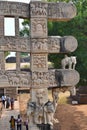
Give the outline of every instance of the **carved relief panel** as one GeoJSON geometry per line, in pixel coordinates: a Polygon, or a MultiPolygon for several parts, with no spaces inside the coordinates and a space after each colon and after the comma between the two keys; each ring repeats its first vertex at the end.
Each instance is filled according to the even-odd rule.
{"type": "Polygon", "coordinates": [[[12,86],[10,87],[15,86],[20,86],[24,87],[22,86],[26,87],[30,87],[31,85],[31,73],[30,72],[28,73],[24,72],[26,73],[19,72],[17,73],[15,72],[5,71],[5,73],[4,73],[0,71],[0,82],[1,84],[0,85],[3,86],[6,84],[8,86],[12,86]]]}
{"type": "Polygon", "coordinates": [[[26,52],[30,52],[30,39],[28,38],[23,38],[13,37],[7,36],[9,37],[4,37],[0,38],[0,50],[6,51],[10,50],[8,51],[15,51],[26,52]]]}
{"type": "Polygon", "coordinates": [[[39,89],[32,89],[31,92],[32,98],[31,96],[32,101],[33,103],[33,101],[37,103],[37,104],[42,103],[44,104],[45,103],[48,101],[48,89],[46,88],[43,88],[39,89]]]}
{"type": "Polygon", "coordinates": [[[30,12],[31,17],[47,17],[47,6],[49,6],[45,3],[37,1],[39,2],[37,2],[33,1],[35,2],[31,2],[30,7],[31,11],[30,12]]]}
{"type": "Polygon", "coordinates": [[[32,88],[44,88],[42,87],[47,88],[48,86],[49,75],[48,72],[33,72],[32,75],[32,88]]]}
{"type": "Polygon", "coordinates": [[[31,51],[34,52],[38,52],[36,53],[43,52],[48,52],[48,44],[47,46],[48,42],[47,44],[47,39],[31,39],[31,51]]]}
{"type": "Polygon", "coordinates": [[[31,31],[30,29],[31,33],[31,37],[34,38],[43,38],[47,37],[47,19],[42,18],[38,19],[40,18],[31,18],[31,31]]]}
{"type": "Polygon", "coordinates": [[[37,71],[35,70],[39,71],[43,71],[41,72],[46,71],[48,70],[48,60],[47,56],[49,55],[45,54],[32,54],[31,59],[32,60],[31,63],[31,70],[33,71],[37,71]]]}
{"type": "Polygon", "coordinates": [[[55,76],[55,70],[49,70],[49,88],[50,86],[53,87],[57,86],[57,84],[55,76]]]}
{"type": "Polygon", "coordinates": [[[4,1],[0,1],[0,15],[6,15],[4,16],[8,15],[6,16],[12,16],[10,15],[15,16],[28,17],[29,17],[29,10],[28,12],[29,8],[29,5],[25,3],[12,2],[4,1]]]}
{"type": "Polygon", "coordinates": [[[59,39],[62,37],[55,36],[51,36],[49,37],[48,38],[48,49],[49,53],[56,53],[60,52],[60,44],[61,40],[59,39]]]}

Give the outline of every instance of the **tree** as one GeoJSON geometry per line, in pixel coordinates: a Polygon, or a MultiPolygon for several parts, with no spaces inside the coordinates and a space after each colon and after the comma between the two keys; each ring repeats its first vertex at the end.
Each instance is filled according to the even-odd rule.
{"type": "Polygon", "coordinates": [[[23,23],[22,21],[23,29],[20,30],[20,36],[24,36],[25,37],[29,36],[29,30],[30,32],[29,25],[29,20],[28,19],[24,19],[23,23]]]}

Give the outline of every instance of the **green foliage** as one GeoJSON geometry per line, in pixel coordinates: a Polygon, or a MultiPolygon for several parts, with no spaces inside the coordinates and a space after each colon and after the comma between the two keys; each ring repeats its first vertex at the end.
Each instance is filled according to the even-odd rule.
{"type": "Polygon", "coordinates": [[[8,51],[5,52],[5,57],[9,55],[11,53],[8,51]]]}
{"type": "Polygon", "coordinates": [[[21,29],[20,34],[20,36],[29,36],[29,30],[30,32],[29,25],[29,20],[28,19],[24,19],[23,23],[22,21],[23,29],[21,29]]]}

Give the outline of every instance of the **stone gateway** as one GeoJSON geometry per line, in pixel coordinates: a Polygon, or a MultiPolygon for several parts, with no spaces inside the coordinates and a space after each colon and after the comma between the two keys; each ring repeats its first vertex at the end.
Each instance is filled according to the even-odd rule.
{"type": "Polygon", "coordinates": [[[56,36],[48,36],[47,22],[50,21],[67,21],[75,17],[76,15],[76,8],[74,4],[70,2],[69,3],[61,2],[53,3],[55,2],[45,2],[39,1],[35,0],[37,1],[32,1],[28,4],[17,2],[0,1],[0,55],[1,58],[0,63],[0,87],[2,88],[5,86],[9,87],[10,89],[16,87],[21,87],[22,86],[30,88],[30,96],[31,94],[30,100],[28,104],[27,113],[30,121],[29,122],[29,130],[52,130],[54,121],[53,115],[54,115],[56,109],[58,96],[58,92],[59,88],[63,87],[74,86],[79,82],[79,75],[77,71],[75,70],[64,69],[52,70],[48,70],[48,54],[51,53],[67,53],[75,51],[77,47],[77,40],[72,36],[66,36],[62,37],[56,36]],[[4,53],[6,51],[12,51],[16,52],[16,70],[12,71],[5,70],[5,66],[4,53]],[[15,24],[15,36],[5,36],[4,33],[4,18],[7,17],[14,17],[15,24]],[[30,20],[30,37],[20,37],[19,28],[19,19],[21,18],[26,19],[26,18],[30,20]],[[20,66],[20,53],[22,52],[26,52],[30,53],[31,58],[30,65],[30,71],[21,71],[20,66]],[[48,97],[48,88],[53,89],[54,87],[53,97],[53,101],[50,101],[48,97]]]}

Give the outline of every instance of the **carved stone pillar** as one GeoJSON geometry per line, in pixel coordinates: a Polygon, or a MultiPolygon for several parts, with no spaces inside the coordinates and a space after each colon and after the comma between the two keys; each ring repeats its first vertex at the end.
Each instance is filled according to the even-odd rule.
{"type": "Polygon", "coordinates": [[[0,16],[0,36],[4,36],[4,16],[0,16]]]}
{"type": "Polygon", "coordinates": [[[4,52],[0,52],[0,70],[5,71],[5,59],[4,52]]]}
{"type": "Polygon", "coordinates": [[[19,71],[20,71],[20,52],[16,52],[16,70],[19,71]]]}
{"type": "Polygon", "coordinates": [[[36,106],[34,111],[33,122],[30,113],[29,119],[31,123],[30,122],[31,127],[30,125],[29,129],[32,130],[34,125],[36,125],[36,128],[34,129],[38,130],[41,128],[37,127],[37,124],[41,125],[42,124],[48,123],[46,118],[46,114],[47,114],[44,109],[46,102],[48,102],[48,55],[47,38],[47,3],[42,2],[38,1],[32,1],[30,4],[30,11],[31,17],[30,22],[30,26],[31,48],[31,68],[30,66],[32,73],[32,81],[31,98],[31,102],[29,102],[29,108],[30,108],[28,112],[29,112],[31,108],[31,104],[34,103],[36,106]]]}
{"type": "Polygon", "coordinates": [[[18,36],[19,36],[19,17],[15,17],[15,35],[18,36]]]}

